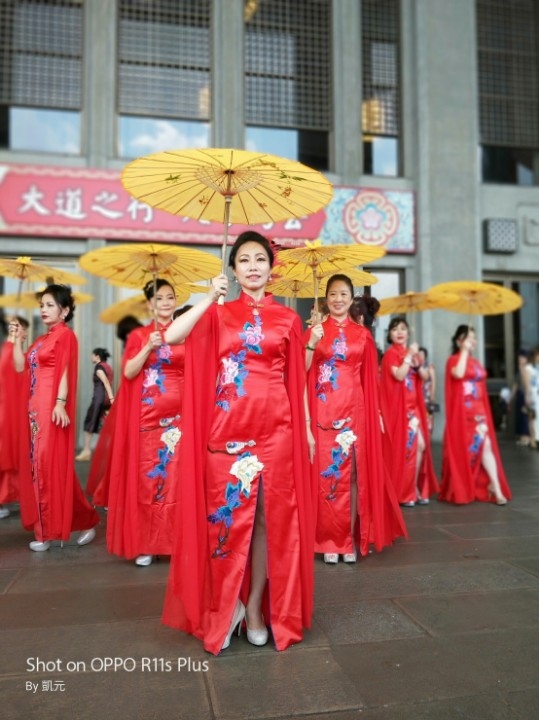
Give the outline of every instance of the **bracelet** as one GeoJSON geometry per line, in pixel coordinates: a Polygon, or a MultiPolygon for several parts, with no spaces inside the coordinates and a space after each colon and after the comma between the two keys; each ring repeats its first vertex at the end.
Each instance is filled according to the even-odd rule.
{"type": "Polygon", "coordinates": [[[403,360],[403,362],[407,364],[411,364],[412,360],[410,357],[406,356],[403,360]]]}
{"type": "Polygon", "coordinates": [[[306,423],[309,424],[311,423],[311,418],[306,418],[306,423]]]}
{"type": "Polygon", "coordinates": [[[315,347],[310,346],[312,345],[306,344],[305,347],[307,349],[314,352],[315,351],[315,347]]]}
{"type": "Polygon", "coordinates": [[[59,401],[65,403],[67,402],[67,399],[65,398],[58,397],[57,396],[56,401],[59,401]]]}

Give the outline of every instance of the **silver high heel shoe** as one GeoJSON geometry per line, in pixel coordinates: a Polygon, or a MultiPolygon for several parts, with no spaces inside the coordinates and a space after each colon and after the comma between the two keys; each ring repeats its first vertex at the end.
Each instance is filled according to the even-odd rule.
{"type": "Polygon", "coordinates": [[[238,636],[240,636],[242,623],[245,617],[245,607],[239,598],[234,612],[232,618],[229,630],[226,636],[222,646],[221,650],[225,650],[229,647],[232,635],[238,627],[238,636]]]}
{"type": "Polygon", "coordinates": [[[96,535],[95,527],[81,532],[77,541],[77,545],[82,546],[91,543],[94,539],[96,535]]]}
{"type": "Polygon", "coordinates": [[[32,551],[37,552],[41,552],[49,550],[50,546],[50,541],[40,541],[34,540],[29,543],[29,547],[32,551]]]}

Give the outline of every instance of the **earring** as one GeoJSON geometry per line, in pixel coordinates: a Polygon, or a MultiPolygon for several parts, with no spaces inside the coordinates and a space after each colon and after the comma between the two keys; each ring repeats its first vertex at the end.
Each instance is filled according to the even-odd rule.
{"type": "Polygon", "coordinates": [[[234,277],[234,283],[236,283],[237,285],[238,281],[237,277],[234,277]]]}

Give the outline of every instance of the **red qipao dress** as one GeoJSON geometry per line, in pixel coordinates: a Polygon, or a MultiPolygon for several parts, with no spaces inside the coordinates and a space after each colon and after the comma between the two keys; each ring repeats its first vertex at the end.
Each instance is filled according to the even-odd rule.
{"type": "Polygon", "coordinates": [[[396,380],[392,373],[392,367],[400,367],[409,351],[404,346],[392,344],[384,354],[381,367],[381,406],[385,429],[384,440],[384,452],[386,461],[390,469],[392,482],[400,503],[415,502],[419,497],[426,499],[438,491],[438,484],[433,466],[425,407],[421,380],[416,370],[411,367],[403,381],[396,380]],[[418,475],[416,490],[415,479],[419,429],[426,445],[418,475]]]}
{"type": "MultiPolygon", "coordinates": [[[[330,317],[324,323],[324,335],[316,348],[309,373],[309,398],[312,426],[315,430],[317,460],[314,466],[315,482],[318,489],[315,551],[322,553],[353,553],[356,545],[362,555],[366,555],[372,543],[378,551],[392,543],[396,537],[406,536],[406,529],[395,493],[383,461],[379,405],[379,387],[377,353],[370,331],[348,319],[341,323],[330,317]],[[351,480],[354,463],[356,469],[357,497],[355,539],[351,534],[351,480]]],[[[305,343],[310,336],[310,330],[304,335],[305,343]]]]}
{"type": "Polygon", "coordinates": [[[481,461],[485,438],[489,437],[496,462],[501,491],[507,499],[511,499],[511,492],[502,465],[486,387],[486,372],[477,359],[468,356],[464,377],[460,379],[453,377],[452,372],[459,360],[459,353],[455,353],[447,360],[445,378],[446,424],[444,433],[442,463],[442,478],[439,500],[459,504],[466,504],[475,500],[487,502],[489,498],[488,489],[489,478],[482,466],[481,461]]]}
{"type": "Polygon", "coordinates": [[[78,354],[78,343],[74,332],[63,323],[59,323],[35,341],[27,353],[28,409],[28,420],[23,441],[20,482],[21,517],[24,528],[33,531],[37,541],[68,540],[71,532],[90,529],[99,522],[98,515],[88,502],[81,488],[74,468],[78,354]],[[61,379],[66,369],[68,384],[67,401],[64,407],[71,422],[65,429],[53,423],[51,419],[61,379]]]}
{"type": "Polygon", "coordinates": [[[13,356],[13,343],[5,340],[0,352],[0,504],[19,501],[19,483],[20,445],[27,422],[27,411],[23,401],[24,395],[24,375],[15,371],[13,356]]]}
{"type": "MultiPolygon", "coordinates": [[[[150,353],[140,373],[132,379],[122,378],[120,388],[113,406],[114,414],[113,442],[110,446],[107,530],[107,541],[109,552],[129,559],[142,554],[170,555],[173,547],[173,530],[179,473],[179,446],[181,435],[182,394],[184,377],[184,346],[164,344],[150,353]]],[[[127,361],[136,356],[147,343],[149,335],[154,331],[153,323],[145,327],[134,329],[128,338],[122,362],[124,367],[127,361]]],[[[159,324],[159,330],[163,332],[169,326],[159,324]]]]}
{"type": "Polygon", "coordinates": [[[175,551],[173,555],[162,622],[200,637],[207,651],[219,654],[239,596],[245,601],[249,592],[250,547],[258,495],[262,486],[266,529],[268,583],[264,603],[265,620],[271,627],[278,651],[302,639],[302,628],[310,626],[313,601],[313,493],[311,487],[304,412],[305,364],[301,322],[296,313],[274,301],[270,294],[257,304],[243,292],[238,300],[219,306],[214,304],[196,326],[186,342],[186,383],[180,500],[175,551]]]}

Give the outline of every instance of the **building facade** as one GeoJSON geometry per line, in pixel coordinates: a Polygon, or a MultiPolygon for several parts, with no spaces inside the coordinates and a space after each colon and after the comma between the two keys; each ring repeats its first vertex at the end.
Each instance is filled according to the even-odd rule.
{"type": "MultiPolygon", "coordinates": [[[[335,201],[319,229],[324,242],[357,242],[363,239],[385,246],[389,253],[371,268],[381,280],[370,291],[379,298],[452,280],[480,279],[498,282],[522,292],[525,306],[515,314],[475,320],[485,361],[492,377],[511,384],[517,348],[539,345],[539,0],[267,0],[0,0],[0,180],[0,257],[26,255],[76,271],[79,255],[112,242],[143,238],[147,220],[141,208],[114,205],[119,171],[133,158],[158,150],[205,146],[247,148],[289,157],[321,170],[335,185],[335,201]],[[93,195],[93,223],[79,199],[85,182],[93,195]],[[48,207],[44,201],[53,177],[60,178],[48,207]],[[100,180],[114,184],[100,190],[100,180]]],[[[91,276],[83,290],[94,294],[94,302],[80,306],[74,326],[81,342],[81,414],[91,397],[91,348],[114,346],[117,366],[120,350],[114,343],[114,329],[99,322],[99,312],[122,295],[99,279],[91,276]]],[[[441,376],[454,328],[470,319],[439,311],[419,314],[412,320],[415,338],[428,347],[441,376]]],[[[175,235],[157,222],[151,238],[168,242],[187,242],[216,253],[219,248],[201,234],[175,235]]],[[[385,324],[381,321],[376,341],[383,346],[385,324]]],[[[14,285],[4,279],[5,292],[14,285]]]]}

